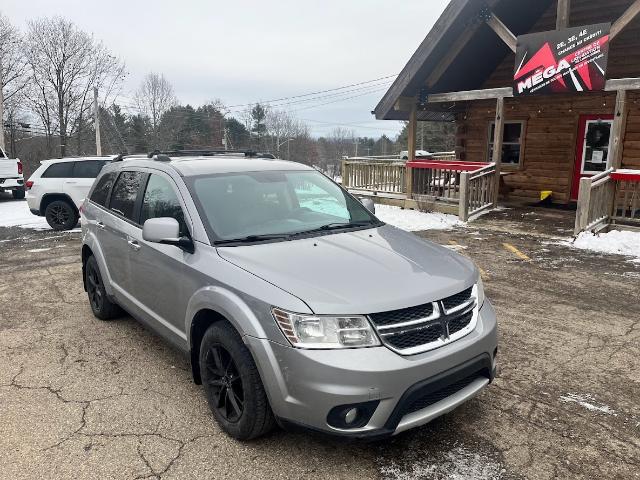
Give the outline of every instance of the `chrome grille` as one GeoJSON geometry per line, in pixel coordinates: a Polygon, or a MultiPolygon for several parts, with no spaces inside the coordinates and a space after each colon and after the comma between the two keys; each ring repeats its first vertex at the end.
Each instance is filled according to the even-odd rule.
{"type": "Polygon", "coordinates": [[[476,301],[477,297],[477,287],[473,286],[461,292],[438,301],[404,309],[372,314],[368,315],[371,321],[384,344],[401,355],[411,355],[435,349],[463,337],[473,330],[477,322],[478,306],[476,301]]]}

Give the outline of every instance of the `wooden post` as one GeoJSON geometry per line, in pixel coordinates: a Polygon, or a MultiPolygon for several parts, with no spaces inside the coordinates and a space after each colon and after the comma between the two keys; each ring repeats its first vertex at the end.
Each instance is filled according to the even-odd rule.
{"type": "Polygon", "coordinates": [[[492,13],[488,11],[486,21],[487,25],[494,30],[494,31],[505,43],[514,53],[517,49],[517,38],[501,20],[492,13]]]}
{"type": "Polygon", "coordinates": [[[470,172],[461,172],[460,177],[460,183],[459,206],[459,217],[462,222],[467,222],[469,218],[469,182],[470,172]]]}
{"type": "MultiPolygon", "coordinates": [[[[0,56],[0,148],[5,151],[4,124],[4,102],[3,87],[4,85],[2,71],[2,60],[0,56]]],[[[11,152],[14,157],[16,152],[11,152]]]]}
{"type": "Polygon", "coordinates": [[[100,123],[99,109],[98,100],[98,89],[94,87],[94,101],[93,105],[94,113],[94,121],[96,144],[96,156],[102,156],[101,138],[100,123]]]}
{"type": "Polygon", "coordinates": [[[349,173],[347,161],[343,159],[342,162],[341,174],[342,180],[342,186],[346,189],[350,188],[349,187],[349,173]]]}
{"type": "Polygon", "coordinates": [[[493,208],[497,207],[499,195],[501,175],[502,151],[504,135],[504,103],[505,101],[503,97],[498,97],[496,107],[495,127],[493,147],[493,153],[492,160],[495,165],[495,187],[494,191],[493,208]]]}
{"type": "Polygon", "coordinates": [[[558,30],[565,29],[569,27],[570,12],[571,4],[571,0],[558,0],[557,11],[557,18],[556,29],[558,30]]]}
{"type": "Polygon", "coordinates": [[[625,135],[629,108],[628,101],[628,95],[626,90],[618,90],[616,100],[614,121],[611,134],[612,135],[611,148],[608,158],[608,162],[607,168],[619,169],[622,165],[623,144],[625,135]]]}
{"type": "Polygon", "coordinates": [[[577,235],[583,231],[588,226],[589,220],[591,197],[591,190],[592,178],[582,178],[580,181],[575,227],[575,235],[577,235]]]}
{"type": "Polygon", "coordinates": [[[640,14],[640,0],[636,0],[623,14],[612,26],[610,32],[610,42],[621,33],[629,24],[636,16],[640,14]]]}
{"type": "MultiPolygon", "coordinates": [[[[408,129],[408,158],[407,163],[414,161],[416,157],[417,122],[417,102],[414,101],[410,113],[408,129]]],[[[406,199],[411,201],[413,190],[413,174],[412,169],[407,164],[406,171],[406,199]]]]}

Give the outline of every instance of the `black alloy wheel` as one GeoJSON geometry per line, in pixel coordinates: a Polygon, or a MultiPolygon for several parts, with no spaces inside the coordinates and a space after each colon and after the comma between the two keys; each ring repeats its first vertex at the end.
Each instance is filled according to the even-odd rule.
{"type": "Polygon", "coordinates": [[[93,266],[94,265],[89,265],[86,272],[86,284],[87,292],[91,306],[94,311],[100,311],[103,306],[104,297],[103,294],[104,286],[102,285],[102,281],[99,274],[93,266]]]}
{"type": "Polygon", "coordinates": [[[205,355],[205,363],[204,367],[206,370],[205,377],[213,397],[213,403],[212,407],[227,421],[231,423],[236,423],[241,417],[244,410],[244,390],[242,382],[242,378],[234,361],[230,353],[222,345],[210,345],[205,355]]]}
{"type": "Polygon", "coordinates": [[[101,320],[110,320],[118,317],[122,315],[122,311],[118,305],[110,300],[107,296],[104,283],[96,260],[92,255],[86,261],[84,276],[85,285],[91,309],[95,317],[101,320]]]}
{"type": "Polygon", "coordinates": [[[72,229],[77,225],[78,219],[78,215],[74,208],[68,202],[57,200],[48,205],[45,211],[45,217],[49,225],[55,230],[59,231],[72,229]]]}
{"type": "Polygon", "coordinates": [[[203,335],[198,354],[199,370],[205,396],[215,419],[222,429],[235,439],[242,440],[250,440],[264,435],[274,428],[275,420],[255,362],[250,351],[244,343],[241,336],[229,323],[222,321],[211,325],[203,335]]]}

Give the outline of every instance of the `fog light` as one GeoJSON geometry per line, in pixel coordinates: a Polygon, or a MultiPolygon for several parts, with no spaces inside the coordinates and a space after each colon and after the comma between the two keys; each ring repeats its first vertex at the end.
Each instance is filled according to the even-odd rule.
{"type": "Polygon", "coordinates": [[[353,408],[349,410],[348,410],[345,415],[345,423],[349,425],[355,422],[358,416],[358,410],[357,408],[353,408]]]}
{"type": "Polygon", "coordinates": [[[330,411],[327,417],[327,423],[332,427],[339,429],[350,429],[361,428],[367,425],[374,413],[380,402],[379,400],[360,403],[337,406],[330,411]]]}

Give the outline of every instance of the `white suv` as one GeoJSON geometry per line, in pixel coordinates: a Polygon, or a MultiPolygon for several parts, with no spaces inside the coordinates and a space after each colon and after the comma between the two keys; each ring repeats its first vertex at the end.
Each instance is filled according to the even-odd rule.
{"type": "Polygon", "coordinates": [[[41,166],[37,169],[25,184],[26,195],[29,208],[34,215],[45,216],[48,223],[55,230],[71,230],[77,225],[79,217],[79,209],[97,177],[104,165],[112,161],[115,157],[89,157],[48,160],[41,162],[41,166]]]}

